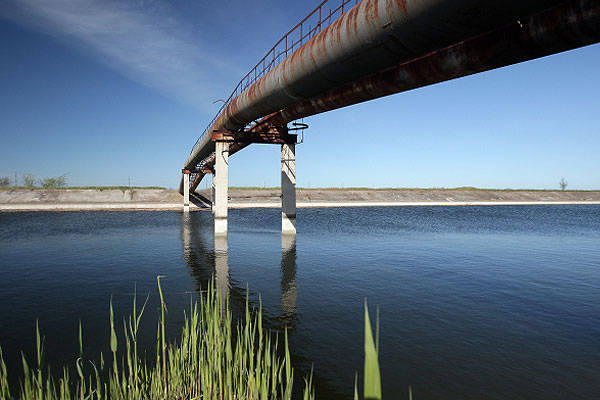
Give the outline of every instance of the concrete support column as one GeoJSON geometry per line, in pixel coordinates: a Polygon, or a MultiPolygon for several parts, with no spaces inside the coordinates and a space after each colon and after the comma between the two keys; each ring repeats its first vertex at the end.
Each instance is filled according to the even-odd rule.
{"type": "Polygon", "coordinates": [[[226,235],[228,226],[227,220],[228,214],[228,173],[229,143],[225,142],[215,142],[215,172],[213,177],[214,197],[213,214],[214,212],[214,231],[215,235],[226,235]]]}
{"type": "Polygon", "coordinates": [[[188,212],[189,210],[190,186],[189,184],[190,172],[189,170],[182,170],[183,176],[183,203],[184,201],[183,208],[184,212],[188,212]]]}
{"type": "Polygon", "coordinates": [[[211,211],[214,216],[214,214],[216,209],[215,204],[215,178],[214,173],[212,177],[211,196],[211,211]]]}
{"type": "Polygon", "coordinates": [[[282,203],[282,234],[296,234],[296,171],[295,144],[282,144],[281,149],[281,181],[282,203]]]}

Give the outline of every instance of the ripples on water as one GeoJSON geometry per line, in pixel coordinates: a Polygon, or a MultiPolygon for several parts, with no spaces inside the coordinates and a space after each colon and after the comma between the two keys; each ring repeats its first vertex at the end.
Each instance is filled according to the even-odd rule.
{"type": "Polygon", "coordinates": [[[0,342],[11,369],[19,369],[19,349],[33,354],[35,318],[47,337],[49,359],[55,364],[73,361],[77,354],[77,323],[82,318],[86,351],[90,356],[108,350],[108,302],[112,294],[117,315],[129,315],[135,285],[142,299],[150,292],[149,310],[142,342],[152,351],[155,335],[156,275],[167,275],[164,285],[169,307],[169,331],[176,335],[192,296],[215,274],[219,286],[228,291],[235,312],[243,307],[248,285],[251,299],[257,305],[260,293],[268,325],[277,331],[289,325],[291,346],[298,369],[297,380],[314,365],[318,397],[330,399],[348,399],[352,393],[354,372],[362,369],[363,300],[380,307],[381,323],[380,358],[385,399],[402,398],[411,384],[417,399],[508,398],[538,399],[599,398],[600,388],[600,206],[503,206],[499,207],[432,207],[305,209],[298,210],[298,237],[294,240],[280,237],[280,210],[231,210],[229,240],[213,242],[211,213],[141,212],[0,213],[0,342]]]}

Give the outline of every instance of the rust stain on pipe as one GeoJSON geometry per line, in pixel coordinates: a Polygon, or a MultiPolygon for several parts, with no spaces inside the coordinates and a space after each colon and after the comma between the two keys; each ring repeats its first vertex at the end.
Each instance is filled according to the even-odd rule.
{"type": "MultiPolygon", "coordinates": [[[[555,53],[600,41],[598,13],[599,0],[510,0],[483,2],[472,0],[364,0],[297,50],[240,95],[233,99],[210,129],[239,129],[256,119],[270,114],[271,123],[283,125],[293,120],[388,95],[555,53]]],[[[186,162],[186,167],[193,168],[214,150],[214,144],[202,138],[186,162]]]]}
{"type": "Polygon", "coordinates": [[[282,110],[271,120],[276,124],[283,124],[297,119],[381,97],[521,62],[568,50],[577,47],[595,43],[600,40],[600,3],[595,0],[582,0],[567,3],[522,20],[426,55],[417,59],[393,67],[329,91],[308,101],[303,101],[282,110]]]}

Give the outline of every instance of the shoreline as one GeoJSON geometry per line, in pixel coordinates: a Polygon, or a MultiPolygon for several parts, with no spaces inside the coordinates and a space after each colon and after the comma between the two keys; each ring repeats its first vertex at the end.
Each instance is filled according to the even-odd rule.
{"type": "MultiPolygon", "coordinates": [[[[519,206],[554,205],[600,205],[600,201],[440,201],[371,202],[359,201],[342,202],[332,201],[330,202],[297,202],[297,208],[334,208],[357,207],[414,207],[433,206],[437,207],[452,206],[519,206]]],[[[183,204],[165,203],[109,203],[87,204],[0,204],[0,212],[36,212],[53,211],[57,212],[92,211],[183,211],[183,204]]],[[[249,202],[245,203],[230,203],[228,209],[273,208],[281,208],[281,203],[263,202],[249,202]]],[[[190,211],[210,211],[210,207],[190,204],[190,211]]]]}
{"type": "MultiPolygon", "coordinates": [[[[516,191],[497,190],[457,189],[296,189],[296,203],[298,208],[370,207],[443,206],[561,205],[600,205],[600,191],[545,191],[523,190],[516,191]]],[[[133,188],[129,189],[74,189],[42,190],[14,189],[0,190],[0,212],[74,211],[146,210],[151,211],[170,210],[179,211],[183,210],[183,196],[174,190],[133,188]]],[[[229,189],[229,208],[234,209],[263,208],[281,208],[281,190],[277,188],[255,189],[229,189]]],[[[190,211],[211,210],[212,191],[204,189],[196,192],[190,198],[190,211]]]]}

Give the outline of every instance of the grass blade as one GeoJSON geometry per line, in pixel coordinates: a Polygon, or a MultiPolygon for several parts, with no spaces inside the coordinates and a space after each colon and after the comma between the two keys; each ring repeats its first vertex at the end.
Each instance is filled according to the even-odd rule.
{"type": "Polygon", "coordinates": [[[365,354],[364,367],[364,400],[381,400],[381,390],[380,373],[377,350],[373,338],[367,303],[365,299],[365,333],[364,350],[365,354]]]}

